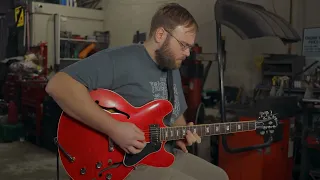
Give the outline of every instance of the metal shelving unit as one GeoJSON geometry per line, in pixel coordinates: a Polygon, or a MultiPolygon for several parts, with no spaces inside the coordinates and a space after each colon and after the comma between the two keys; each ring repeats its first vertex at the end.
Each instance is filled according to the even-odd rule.
{"type": "Polygon", "coordinates": [[[63,17],[59,14],[55,14],[54,17],[54,47],[55,70],[58,71],[63,68],[77,61],[81,60],[81,58],[75,57],[74,53],[72,53],[69,51],[72,47],[70,46],[79,46],[83,45],[83,47],[90,44],[91,43],[96,43],[100,45],[98,46],[103,46],[103,43],[106,49],[109,45],[108,38],[105,39],[101,41],[100,39],[95,36],[93,36],[97,38],[95,39],[77,39],[70,37],[63,37],[62,33],[61,32],[61,17],[63,17]],[[65,52],[61,51],[65,50],[65,52]],[[63,48],[61,47],[64,46],[63,48]]]}

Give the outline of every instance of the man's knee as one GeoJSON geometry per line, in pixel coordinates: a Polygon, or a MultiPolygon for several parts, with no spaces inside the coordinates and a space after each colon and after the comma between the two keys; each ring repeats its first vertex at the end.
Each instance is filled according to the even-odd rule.
{"type": "Polygon", "coordinates": [[[229,178],[226,172],[221,168],[217,166],[213,165],[211,166],[213,166],[212,169],[211,174],[214,175],[214,179],[219,180],[229,180],[229,178]]]}
{"type": "Polygon", "coordinates": [[[203,159],[198,157],[191,154],[185,153],[179,150],[176,150],[175,153],[176,160],[173,165],[172,168],[176,169],[195,178],[196,179],[206,180],[207,179],[212,179],[212,177],[217,180],[227,180],[229,179],[227,174],[223,169],[208,162],[203,159]]]}
{"type": "Polygon", "coordinates": [[[140,180],[144,179],[163,180],[168,180],[166,179],[175,180],[182,180],[180,179],[189,180],[198,180],[194,178],[175,169],[169,168],[159,168],[148,166],[138,166],[136,170],[132,171],[126,178],[126,180],[140,180]]]}

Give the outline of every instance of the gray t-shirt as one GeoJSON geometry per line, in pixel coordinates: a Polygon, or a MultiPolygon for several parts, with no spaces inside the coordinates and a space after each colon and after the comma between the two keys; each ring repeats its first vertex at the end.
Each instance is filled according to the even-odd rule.
{"type": "MultiPolygon", "coordinates": [[[[131,104],[134,106],[141,106],[155,99],[168,99],[167,85],[166,82],[167,73],[160,70],[155,62],[150,57],[143,45],[139,44],[130,45],[122,47],[106,49],[96,53],[87,58],[73,64],[61,70],[69,75],[84,85],[90,90],[101,88],[109,89],[117,93],[127,100],[131,104]]],[[[182,88],[181,79],[179,70],[175,70],[172,72],[173,76],[173,86],[175,99],[174,108],[170,122],[164,122],[168,126],[172,125],[179,116],[183,114],[187,107],[182,88]]]]}

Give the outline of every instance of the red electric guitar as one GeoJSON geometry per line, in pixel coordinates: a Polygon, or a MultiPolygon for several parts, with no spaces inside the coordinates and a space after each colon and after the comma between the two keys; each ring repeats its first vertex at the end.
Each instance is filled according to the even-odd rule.
{"type": "Polygon", "coordinates": [[[272,133],[278,124],[276,116],[268,111],[261,113],[258,121],[235,122],[175,127],[168,127],[164,125],[163,120],[173,109],[172,104],[166,100],[155,100],[140,107],[134,107],[118,94],[112,91],[103,89],[99,89],[90,92],[91,97],[95,102],[115,119],[120,121],[124,121],[133,123],[145,132],[145,136],[147,144],[143,151],[136,155],[128,154],[114,144],[112,140],[105,135],[96,131],[89,127],[72,118],[63,112],[60,118],[57,135],[56,144],[58,145],[60,158],[65,169],[69,176],[75,180],[124,180],[135,167],[143,164],[156,167],[169,167],[174,161],[174,156],[164,149],[165,142],[173,140],[184,139],[187,130],[196,131],[199,136],[207,136],[232,133],[238,132],[251,131],[258,129],[262,130],[266,133],[272,133]]]}

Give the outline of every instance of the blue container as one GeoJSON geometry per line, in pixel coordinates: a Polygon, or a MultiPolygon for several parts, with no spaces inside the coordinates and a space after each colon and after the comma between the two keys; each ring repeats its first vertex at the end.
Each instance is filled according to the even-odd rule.
{"type": "Polygon", "coordinates": [[[67,1],[66,3],[66,0],[60,0],[60,4],[62,5],[66,5],[67,1]]]}

